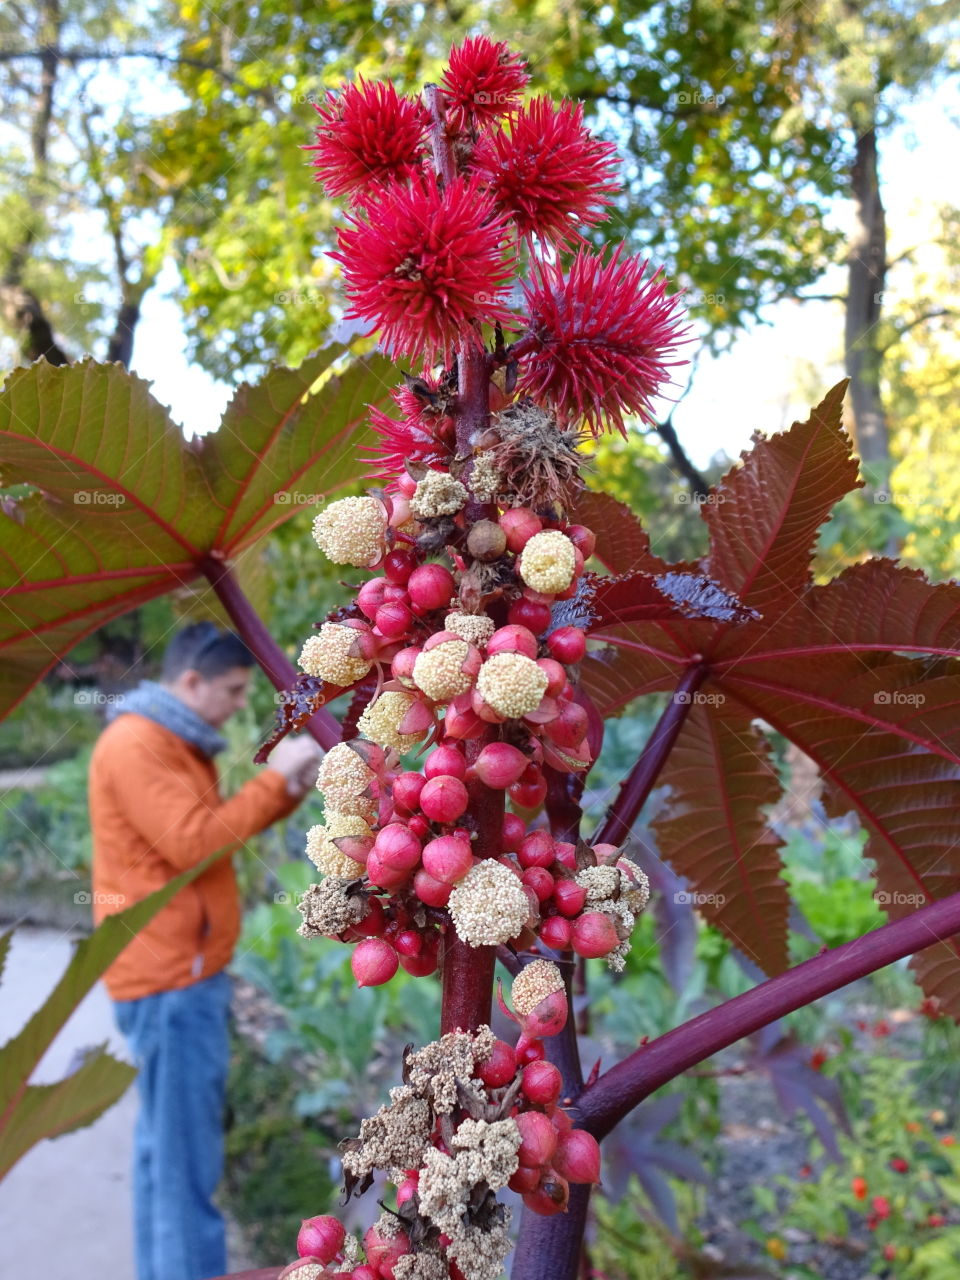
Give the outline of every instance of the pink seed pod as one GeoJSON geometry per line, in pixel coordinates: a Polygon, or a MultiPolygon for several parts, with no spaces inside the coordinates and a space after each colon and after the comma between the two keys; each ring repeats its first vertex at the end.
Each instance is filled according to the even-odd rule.
{"type": "Polygon", "coordinates": [[[539,1189],[522,1196],[524,1205],[540,1216],[552,1216],[566,1211],[569,1201],[569,1184],[565,1178],[551,1171],[542,1178],[539,1189]]]}
{"type": "Polygon", "coordinates": [[[556,718],[559,713],[559,705],[557,699],[549,697],[545,694],[535,709],[523,716],[524,722],[537,726],[543,726],[556,718]]]}
{"type": "Polygon", "coordinates": [[[416,977],[424,977],[429,976],[435,972],[438,966],[438,947],[425,945],[423,949],[417,956],[400,956],[400,966],[410,975],[416,977]]]}
{"type": "Polygon", "coordinates": [[[596,545],[596,535],[591,529],[580,524],[571,524],[563,531],[573,544],[581,553],[584,559],[588,559],[593,555],[596,545]]]}
{"type": "Polygon", "coordinates": [[[582,661],[586,651],[586,635],[580,628],[566,626],[559,628],[550,635],[547,640],[547,647],[551,656],[560,662],[568,665],[582,661]]]}
{"type": "Polygon", "coordinates": [[[391,675],[409,690],[416,687],[412,677],[414,664],[421,651],[418,646],[407,646],[399,650],[393,657],[391,664],[391,675]]]}
{"type": "Polygon", "coordinates": [[[394,780],[392,787],[393,803],[399,808],[412,812],[418,808],[420,794],[426,781],[422,774],[411,771],[399,774],[394,780]]]}
{"type": "Polygon", "coordinates": [[[406,713],[397,727],[397,732],[402,735],[415,734],[426,734],[435,728],[435,719],[433,713],[427,705],[418,699],[412,701],[406,713]]]}
{"type": "Polygon", "coordinates": [[[508,612],[508,624],[524,626],[536,635],[542,633],[550,624],[552,617],[552,612],[548,604],[533,601],[526,598],[522,598],[512,604],[508,612]]]}
{"type": "Polygon", "coordinates": [[[344,1226],[335,1218],[329,1215],[319,1215],[302,1221],[297,1238],[297,1252],[299,1257],[310,1257],[318,1259],[324,1263],[332,1262],[338,1253],[342,1250],[346,1234],[344,1226]]]}
{"type": "Polygon", "coordinates": [[[418,812],[411,816],[408,823],[409,827],[420,840],[424,840],[430,835],[431,831],[430,824],[422,814],[418,812]]]}
{"type": "Polygon", "coordinates": [[[399,958],[394,948],[380,938],[369,938],[358,944],[351,958],[351,967],[355,978],[359,987],[382,985],[392,979],[398,968],[399,958]]]}
{"type": "Polygon", "coordinates": [[[446,905],[452,891],[453,885],[439,880],[423,869],[415,873],[413,884],[414,892],[426,905],[439,908],[446,905]]]}
{"type": "Polygon", "coordinates": [[[515,746],[502,742],[496,742],[485,745],[472,766],[475,774],[485,785],[495,790],[505,790],[519,780],[529,764],[527,756],[515,746]]]}
{"type": "Polygon", "coordinates": [[[560,915],[548,917],[540,927],[539,935],[543,943],[555,950],[568,950],[571,945],[572,928],[570,920],[560,915]]]}
{"type": "Polygon", "coordinates": [[[362,1239],[369,1266],[374,1267],[381,1280],[394,1280],[394,1266],[401,1258],[411,1251],[409,1237],[403,1229],[395,1235],[387,1237],[381,1236],[375,1226],[369,1228],[362,1239]]]}
{"type": "Polygon", "coordinates": [[[384,593],[387,586],[387,580],[382,577],[375,577],[363,584],[358,591],[356,598],[356,603],[365,616],[372,621],[375,617],[377,611],[384,601],[384,593]]]}
{"type": "Polygon", "coordinates": [[[386,925],[386,917],[382,904],[378,898],[370,897],[367,901],[367,907],[366,914],[360,922],[355,926],[357,933],[361,936],[372,937],[381,935],[386,925]]]}
{"type": "Polygon", "coordinates": [[[417,482],[408,474],[403,474],[396,480],[396,490],[403,496],[407,498],[412,498],[415,494],[417,482]]]}
{"type": "Polygon", "coordinates": [[[544,802],[547,792],[547,782],[543,779],[538,783],[527,783],[519,782],[507,789],[511,801],[516,807],[527,810],[534,810],[539,808],[544,802]]]}
{"type": "Polygon", "coordinates": [[[562,1088],[562,1077],[558,1068],[552,1063],[545,1061],[536,1061],[525,1066],[522,1073],[522,1092],[529,1102],[535,1105],[549,1107],[554,1105],[559,1099],[562,1088]]]}
{"type": "Polygon", "coordinates": [[[525,835],[519,846],[518,857],[520,864],[523,868],[537,867],[548,868],[552,866],[555,859],[555,843],[549,832],[542,828],[525,835]]]}
{"type": "Polygon", "coordinates": [[[417,1193],[418,1187],[418,1181],[411,1178],[406,1178],[397,1186],[397,1203],[399,1208],[417,1193]]]}
{"type": "Polygon", "coordinates": [[[547,674],[548,682],[545,695],[551,698],[557,698],[561,693],[567,682],[567,674],[563,665],[554,658],[537,658],[537,665],[547,674]]]}
{"type": "Polygon", "coordinates": [[[473,711],[482,721],[488,724],[499,724],[504,722],[508,717],[496,711],[483,697],[478,688],[474,686],[470,691],[470,704],[473,711]]]}
{"type": "Polygon", "coordinates": [[[522,1034],[518,1039],[515,1050],[518,1062],[522,1067],[533,1061],[543,1060],[545,1056],[545,1049],[542,1040],[522,1034]]]}
{"type": "Polygon", "coordinates": [[[550,1119],[540,1112],[533,1111],[521,1113],[514,1118],[520,1132],[521,1142],[517,1153],[520,1164],[530,1168],[542,1167],[551,1161],[557,1148],[558,1134],[550,1119]]]}
{"type": "MultiPolygon", "coordinates": [[[[346,1274],[350,1280],[380,1280],[381,1273],[375,1268],[366,1264],[361,1264],[348,1273],[341,1273],[341,1275],[346,1274]]],[[[334,1280],[339,1280],[335,1275],[334,1280]]]]}
{"type": "Polygon", "coordinates": [[[399,494],[390,496],[389,503],[390,508],[389,527],[399,529],[409,522],[411,515],[410,502],[408,497],[399,494]]]}
{"type": "Polygon", "coordinates": [[[408,957],[419,955],[423,948],[423,939],[420,933],[412,929],[406,929],[399,932],[393,939],[393,944],[399,955],[408,957]]]}
{"type": "Polygon", "coordinates": [[[389,639],[398,639],[409,634],[413,624],[413,615],[406,605],[398,601],[386,601],[376,610],[375,623],[378,631],[385,637],[389,639]]]}
{"type": "Polygon", "coordinates": [[[447,706],[444,719],[444,729],[447,737],[456,740],[470,740],[479,737],[485,730],[485,724],[472,709],[471,694],[467,693],[452,700],[447,706]]]}
{"type": "Polygon", "coordinates": [[[543,734],[550,741],[561,748],[570,749],[577,747],[584,738],[588,727],[588,717],[586,709],[575,701],[558,702],[558,713],[555,719],[544,725],[543,734]]]}
{"type": "Polygon", "coordinates": [[[513,1047],[501,1040],[496,1040],[491,1056],[477,1068],[477,1074],[488,1089],[503,1088],[515,1078],[517,1067],[516,1055],[513,1047]]]}
{"type": "Polygon", "coordinates": [[[412,573],[417,566],[417,557],[411,550],[397,548],[387,554],[382,563],[382,569],[388,581],[393,585],[405,586],[412,573]]]}
{"type": "Polygon", "coordinates": [[[592,847],[593,851],[598,861],[598,865],[615,865],[621,854],[621,850],[619,846],[607,843],[602,843],[592,847]]]}
{"type": "Polygon", "coordinates": [[[367,878],[371,884],[390,893],[397,892],[406,885],[410,875],[409,871],[399,871],[386,865],[377,850],[371,850],[366,862],[365,870],[367,878]]]}
{"type": "Polygon", "coordinates": [[[565,917],[572,918],[580,915],[586,903],[586,888],[572,880],[557,880],[554,887],[553,899],[559,912],[565,917]]]}
{"type": "Polygon", "coordinates": [[[497,653],[510,652],[520,653],[531,659],[537,659],[538,644],[535,635],[524,626],[516,625],[507,625],[496,630],[487,642],[486,651],[488,657],[492,656],[497,653]]]}
{"type": "Polygon", "coordinates": [[[466,774],[466,761],[462,750],[453,744],[445,743],[436,748],[426,756],[424,763],[424,775],[428,779],[443,775],[451,776],[462,781],[466,774]]]}
{"type": "Polygon", "coordinates": [[[444,824],[451,824],[461,817],[468,807],[469,799],[466,787],[462,781],[449,775],[440,775],[427,781],[421,793],[420,808],[424,815],[433,822],[444,824]]]}
{"type": "Polygon", "coordinates": [[[540,1181],[540,1173],[539,1169],[520,1166],[510,1178],[507,1185],[513,1191],[521,1195],[536,1190],[540,1181]]]}
{"type": "Polygon", "coordinates": [[[499,524],[506,534],[508,550],[515,553],[521,552],[528,541],[543,529],[543,522],[531,509],[521,507],[506,511],[499,517],[499,524]]]}
{"type": "Polygon", "coordinates": [[[567,1133],[560,1134],[554,1161],[555,1170],[570,1182],[584,1184],[596,1184],[600,1182],[601,1160],[600,1148],[595,1138],[583,1129],[572,1129],[567,1133]]]}
{"type": "Polygon", "coordinates": [[[463,878],[473,865],[473,855],[469,842],[452,836],[441,836],[424,846],[422,858],[424,871],[435,880],[448,885],[453,885],[463,878]]]}
{"type": "Polygon", "coordinates": [[[545,902],[551,898],[555,885],[555,881],[549,871],[542,867],[533,867],[523,872],[522,883],[532,889],[539,903],[545,902]]]}
{"type": "Polygon", "coordinates": [[[455,582],[449,570],[438,564],[427,564],[419,567],[413,571],[407,583],[407,589],[411,603],[415,611],[428,612],[444,607],[449,604],[455,589],[455,582]]]}
{"type": "Polygon", "coordinates": [[[598,958],[608,955],[618,946],[620,941],[613,923],[609,916],[601,912],[593,911],[580,916],[573,922],[572,945],[575,952],[585,958],[598,958]]]}
{"type": "Polygon", "coordinates": [[[526,830],[526,824],[519,816],[510,813],[504,815],[502,831],[502,848],[505,853],[514,853],[518,851],[525,836],[526,830]]]}
{"type": "Polygon", "coordinates": [[[569,842],[558,842],[555,843],[555,852],[557,861],[562,865],[572,871],[576,871],[576,857],[575,846],[569,842]]]}
{"type": "Polygon", "coordinates": [[[421,853],[421,843],[407,825],[397,822],[386,825],[378,832],[374,842],[374,849],[384,867],[405,876],[419,864],[421,853]]]}

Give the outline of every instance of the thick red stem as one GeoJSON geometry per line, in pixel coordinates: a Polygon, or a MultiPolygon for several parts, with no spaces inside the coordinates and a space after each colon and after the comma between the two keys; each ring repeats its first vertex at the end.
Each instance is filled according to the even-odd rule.
{"type": "Polygon", "coordinates": [[[709,669],[705,662],[694,660],[685,672],[632,770],[622,784],[620,792],[608,811],[604,822],[591,841],[593,845],[604,843],[621,844],[629,837],[631,830],[659,776],[694,701],[694,695],[707,676],[709,669]]]}
{"type": "Polygon", "coordinates": [[[629,1056],[583,1091],[578,1101],[579,1124],[601,1139],[630,1111],[655,1090],[726,1047],[802,1007],[896,961],[960,932],[960,892],[921,908],[906,918],[886,925],[851,942],[829,950],[674,1029],[629,1056]]]}
{"type": "MultiPolygon", "coordinates": [[[[259,665],[276,689],[282,691],[292,687],[297,680],[297,672],[279,647],[240,587],[228,564],[217,556],[209,555],[200,562],[200,567],[223,605],[237,632],[251,652],[259,665]]],[[[326,751],[341,741],[341,726],[329,711],[321,708],[307,723],[305,728],[326,751]]]]}

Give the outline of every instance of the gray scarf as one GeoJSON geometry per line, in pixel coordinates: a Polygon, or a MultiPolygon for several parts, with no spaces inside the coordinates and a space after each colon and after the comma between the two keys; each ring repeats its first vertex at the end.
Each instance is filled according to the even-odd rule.
{"type": "Polygon", "coordinates": [[[144,680],[131,693],[123,695],[122,701],[113,704],[107,718],[111,720],[125,713],[137,713],[163,726],[197,748],[206,758],[212,758],[227,746],[226,740],[209,724],[160,684],[153,681],[144,680]]]}

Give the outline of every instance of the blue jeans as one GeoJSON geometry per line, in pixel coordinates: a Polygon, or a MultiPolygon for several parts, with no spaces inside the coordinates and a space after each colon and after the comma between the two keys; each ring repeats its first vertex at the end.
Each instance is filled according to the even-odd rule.
{"type": "Polygon", "coordinates": [[[227,1266],[223,1217],[211,1200],[224,1170],[223,1116],[229,1053],[228,1024],[231,984],[224,972],[187,987],[114,1004],[117,1024],[129,1042],[137,1068],[141,1107],[136,1124],[133,1179],[137,1280],[205,1280],[225,1274],[227,1266]]]}

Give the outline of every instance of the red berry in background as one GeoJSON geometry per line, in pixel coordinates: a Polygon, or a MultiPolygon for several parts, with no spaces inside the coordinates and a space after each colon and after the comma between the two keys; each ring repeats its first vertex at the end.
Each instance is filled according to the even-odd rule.
{"type": "Polygon", "coordinates": [[[928,1226],[934,1228],[943,1227],[946,1223],[947,1219],[943,1215],[936,1213],[932,1213],[928,1215],[926,1222],[928,1226]]]}
{"type": "Polygon", "coordinates": [[[470,844],[466,841],[452,836],[443,836],[429,842],[424,848],[422,856],[423,870],[435,880],[448,885],[452,885],[464,877],[473,865],[473,856],[470,844]]]}
{"type": "Polygon", "coordinates": [[[895,1245],[887,1243],[883,1248],[883,1256],[886,1261],[892,1262],[896,1260],[897,1254],[897,1249],[895,1245]]]}
{"type": "Polygon", "coordinates": [[[453,885],[436,879],[422,868],[415,875],[413,885],[414,891],[423,903],[429,906],[442,907],[446,905],[452,891],[453,885]]]}
{"type": "Polygon", "coordinates": [[[357,945],[351,958],[351,968],[359,987],[382,985],[392,979],[398,968],[399,958],[394,948],[380,938],[368,938],[357,945]]]}
{"type": "Polygon", "coordinates": [[[398,962],[405,972],[415,977],[428,977],[436,971],[438,964],[437,951],[424,950],[415,956],[409,956],[401,955],[398,962]]]}
{"type": "Polygon", "coordinates": [[[325,1263],[331,1262],[342,1249],[346,1234],[344,1226],[335,1218],[329,1215],[320,1215],[302,1221],[297,1238],[297,1252],[299,1257],[314,1257],[325,1263]]]}
{"type": "Polygon", "coordinates": [[[589,912],[580,916],[573,922],[572,933],[572,945],[575,952],[585,958],[598,958],[610,954],[620,943],[612,920],[602,912],[589,912]]]}
{"type": "Polygon", "coordinates": [[[517,1069],[517,1063],[515,1051],[509,1044],[499,1039],[494,1042],[493,1052],[488,1060],[481,1064],[477,1071],[478,1076],[489,1089],[503,1088],[513,1080],[517,1069]]]}
{"type": "Polygon", "coordinates": [[[570,1131],[559,1135],[557,1149],[553,1159],[554,1168],[569,1181],[575,1183],[595,1184],[600,1182],[601,1155],[598,1143],[592,1135],[581,1129],[571,1129],[570,1131]]]}
{"type": "Polygon", "coordinates": [[[421,843],[408,826],[395,821],[382,828],[375,837],[374,849],[382,866],[405,875],[419,864],[421,855],[421,843]]]}
{"type": "Polygon", "coordinates": [[[514,508],[503,513],[499,518],[499,522],[507,537],[507,546],[510,551],[516,553],[521,552],[528,541],[543,529],[543,522],[534,512],[527,508],[514,508]]]}
{"type": "Polygon", "coordinates": [[[427,779],[443,775],[451,776],[460,780],[464,779],[466,772],[466,761],[462,751],[457,747],[451,744],[442,744],[429,753],[426,757],[424,763],[424,773],[427,779]]]}
{"type": "Polygon", "coordinates": [[[393,585],[405,586],[412,573],[417,566],[417,556],[410,550],[396,549],[387,554],[381,566],[388,581],[393,585]]]}
{"type": "Polygon", "coordinates": [[[558,1068],[552,1063],[543,1060],[533,1062],[524,1067],[522,1074],[522,1092],[530,1103],[540,1106],[552,1106],[558,1101],[562,1088],[562,1077],[558,1068]]]}
{"type": "Polygon", "coordinates": [[[571,947],[572,928],[570,920],[562,916],[558,915],[549,917],[540,925],[539,935],[543,943],[555,950],[567,950],[571,947]]]}
{"type": "Polygon", "coordinates": [[[511,801],[519,808],[530,810],[539,808],[545,799],[547,791],[547,784],[545,779],[541,779],[539,783],[527,783],[519,782],[512,785],[508,791],[511,801]]]}
{"type": "Polygon", "coordinates": [[[851,1181],[851,1189],[856,1199],[861,1200],[866,1198],[868,1191],[868,1185],[866,1179],[861,1176],[856,1176],[851,1181]]]}
{"type": "Polygon", "coordinates": [[[420,794],[425,783],[425,777],[419,773],[410,771],[399,774],[394,780],[392,787],[392,794],[395,806],[413,812],[418,808],[420,794]]]}
{"type": "Polygon", "coordinates": [[[502,833],[502,844],[504,852],[517,852],[526,833],[526,823],[516,815],[508,813],[504,815],[502,833]]]}
{"type": "Polygon", "coordinates": [[[487,657],[503,652],[519,653],[531,659],[537,659],[538,645],[535,635],[524,626],[516,625],[508,625],[495,631],[486,644],[487,657]]]}
{"type": "Polygon", "coordinates": [[[559,628],[550,635],[547,640],[547,647],[551,656],[558,661],[565,664],[573,664],[581,661],[586,654],[586,635],[580,628],[565,626],[559,628]]]}
{"type": "Polygon", "coordinates": [[[908,1161],[901,1157],[895,1157],[890,1160],[890,1168],[894,1171],[903,1174],[907,1173],[910,1167],[908,1161]]]}
{"type": "Polygon", "coordinates": [[[594,532],[585,526],[578,524],[568,525],[564,531],[566,535],[586,560],[594,553],[596,545],[596,536],[594,532]]]}
{"type": "Polygon", "coordinates": [[[524,871],[522,878],[522,883],[533,890],[539,903],[543,903],[550,899],[553,893],[555,882],[549,871],[543,867],[531,867],[524,871]]]}
{"type": "Polygon", "coordinates": [[[449,604],[455,589],[455,581],[449,570],[438,564],[427,564],[419,567],[412,572],[407,584],[407,590],[412,606],[419,611],[428,612],[444,607],[449,604]]]}
{"type": "Polygon", "coordinates": [[[504,742],[496,742],[485,745],[472,766],[473,771],[483,784],[495,790],[505,790],[519,780],[528,766],[529,761],[526,755],[516,747],[504,742]]]}
{"type": "Polygon", "coordinates": [[[883,1196],[874,1196],[871,1202],[873,1211],[879,1219],[885,1219],[890,1216],[891,1209],[889,1200],[883,1196]]]}
{"type": "Polygon", "coordinates": [[[434,823],[451,824],[461,817],[468,807],[469,799],[466,787],[462,781],[449,775],[442,775],[430,779],[426,782],[420,796],[420,808],[423,814],[434,823]]]}
{"type": "Polygon", "coordinates": [[[398,601],[386,601],[376,610],[375,625],[382,635],[389,639],[398,639],[409,634],[413,624],[413,615],[406,605],[398,601]]]}
{"type": "Polygon", "coordinates": [[[558,1141],[558,1134],[550,1119],[539,1111],[521,1112],[515,1119],[522,1139],[517,1153],[520,1164],[529,1167],[541,1167],[551,1161],[557,1149],[558,1141]]]}
{"type": "Polygon", "coordinates": [[[548,868],[553,865],[555,858],[555,843],[549,832],[540,829],[526,835],[521,841],[518,851],[518,860],[523,868],[537,867],[548,868]]]}
{"type": "Polygon", "coordinates": [[[522,626],[530,630],[535,635],[539,635],[550,625],[552,618],[552,610],[548,604],[531,600],[524,597],[512,604],[508,612],[507,619],[509,624],[522,626]]]}
{"type": "Polygon", "coordinates": [[[586,889],[572,880],[557,880],[554,887],[553,898],[559,912],[565,917],[572,918],[580,915],[586,903],[586,889]]]}

